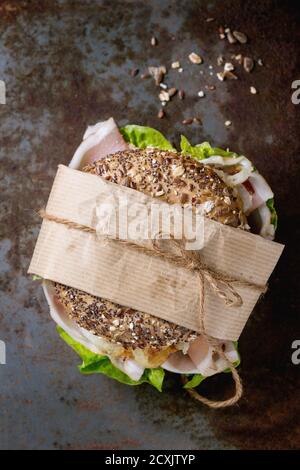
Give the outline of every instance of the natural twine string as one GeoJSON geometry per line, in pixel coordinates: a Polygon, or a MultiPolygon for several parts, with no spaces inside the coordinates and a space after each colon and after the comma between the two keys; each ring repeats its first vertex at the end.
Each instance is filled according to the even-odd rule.
{"type": "MultiPolygon", "coordinates": [[[[187,392],[194,398],[204,404],[212,408],[222,408],[234,405],[241,398],[243,391],[242,383],[237,371],[227,357],[219,340],[212,337],[205,332],[204,319],[205,281],[207,281],[211,289],[222,299],[226,306],[241,306],[243,302],[242,298],[232,285],[233,283],[241,286],[253,288],[262,294],[266,292],[267,286],[260,285],[243,280],[230,277],[225,274],[207,267],[201,260],[197,252],[187,252],[180,243],[173,238],[173,242],[179,250],[180,254],[163,251],[158,244],[158,239],[152,239],[150,247],[143,246],[129,240],[106,238],[112,242],[125,245],[150,256],[162,258],[178,266],[186,269],[197,274],[199,281],[199,295],[200,299],[199,318],[199,330],[201,334],[213,348],[216,353],[225,360],[228,367],[231,371],[235,386],[235,392],[233,396],[227,400],[219,401],[211,400],[201,395],[193,389],[187,389],[187,392]]],[[[96,229],[48,213],[43,209],[39,211],[40,217],[44,219],[68,226],[70,228],[82,231],[88,233],[96,234],[96,229]]],[[[185,385],[188,381],[187,376],[182,375],[182,380],[185,385]]]]}

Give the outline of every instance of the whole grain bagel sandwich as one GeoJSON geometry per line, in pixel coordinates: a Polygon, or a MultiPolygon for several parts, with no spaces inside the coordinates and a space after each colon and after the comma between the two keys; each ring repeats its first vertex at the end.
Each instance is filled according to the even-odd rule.
{"type": "MultiPolygon", "coordinates": [[[[114,183],[128,187],[171,204],[201,206],[206,217],[241,230],[250,230],[272,240],[274,236],[277,220],[273,202],[273,192],[248,159],[235,153],[212,147],[207,143],[191,146],[186,138],[182,137],[180,151],[176,151],[170,143],[157,131],[147,127],[131,125],[119,130],[112,118],[88,128],[69,166],[96,175],[114,183]]],[[[161,391],[165,370],[186,375],[195,384],[195,377],[207,377],[226,369],[226,362],[215,354],[211,347],[202,336],[195,332],[143,312],[137,311],[64,285],[45,281],[44,288],[50,307],[51,315],[58,324],[61,337],[77,351],[83,360],[80,370],[84,373],[102,372],[124,383],[133,384],[148,382],[161,391]]],[[[236,366],[239,362],[237,345],[230,341],[223,341],[222,345],[227,358],[236,366]]]]}

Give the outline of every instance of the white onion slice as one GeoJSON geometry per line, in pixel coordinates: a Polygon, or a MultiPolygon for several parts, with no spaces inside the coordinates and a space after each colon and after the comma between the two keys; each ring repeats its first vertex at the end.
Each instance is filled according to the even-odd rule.
{"type": "Polygon", "coordinates": [[[230,166],[235,165],[239,163],[245,158],[244,156],[234,157],[223,157],[219,156],[215,155],[217,156],[212,156],[205,159],[200,160],[201,163],[207,165],[230,166]]]}
{"type": "Polygon", "coordinates": [[[247,158],[243,157],[243,159],[238,163],[241,167],[240,171],[234,175],[230,175],[223,171],[219,169],[214,168],[214,170],[223,181],[229,186],[233,187],[237,185],[242,183],[248,179],[253,170],[252,164],[247,158]]]}
{"type": "Polygon", "coordinates": [[[261,175],[256,171],[252,172],[249,178],[249,181],[255,192],[263,202],[265,202],[269,199],[273,198],[274,194],[270,187],[262,175],[261,175]]]}
{"type": "Polygon", "coordinates": [[[274,239],[275,232],[275,228],[273,224],[272,226],[271,219],[271,213],[269,209],[266,204],[264,204],[258,208],[257,211],[260,218],[261,224],[261,226],[259,234],[263,237],[267,239],[272,240],[274,239]]]}
{"type": "Polygon", "coordinates": [[[137,381],[141,378],[143,374],[145,369],[134,360],[133,359],[111,358],[110,359],[111,361],[113,365],[114,365],[123,372],[127,375],[133,380],[137,381]]]}

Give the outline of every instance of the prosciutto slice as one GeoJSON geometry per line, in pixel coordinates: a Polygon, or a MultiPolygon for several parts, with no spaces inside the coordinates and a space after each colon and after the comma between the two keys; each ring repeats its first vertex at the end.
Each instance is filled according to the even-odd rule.
{"type": "Polygon", "coordinates": [[[108,120],[98,123],[93,126],[88,126],[83,138],[82,142],[76,151],[69,165],[70,168],[81,169],[88,164],[100,159],[104,158],[109,154],[115,153],[119,151],[125,150],[129,147],[124,140],[113,118],[109,118],[108,120]]]}

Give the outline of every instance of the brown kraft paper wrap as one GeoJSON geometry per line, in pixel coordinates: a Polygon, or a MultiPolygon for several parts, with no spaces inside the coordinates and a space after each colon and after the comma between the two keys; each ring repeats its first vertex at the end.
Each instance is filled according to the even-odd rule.
{"type": "MultiPolygon", "coordinates": [[[[200,331],[199,318],[200,301],[199,296],[199,280],[196,274],[184,268],[180,268],[163,259],[152,257],[120,244],[101,239],[96,234],[70,228],[66,225],[44,219],[29,268],[29,273],[85,291],[89,293],[155,316],[196,331],[200,331]]],[[[242,230],[226,226],[202,216],[204,235],[203,247],[200,251],[201,261],[214,270],[226,273],[227,276],[259,285],[265,285],[283,250],[283,245],[265,239],[242,230]]],[[[96,229],[98,221],[96,207],[102,204],[111,203],[113,199],[126,200],[129,206],[135,204],[150,206],[154,199],[132,189],[109,182],[99,177],[60,165],[50,194],[46,209],[48,214],[96,229]]],[[[242,305],[227,307],[209,286],[205,284],[204,325],[206,334],[224,340],[237,340],[260,295],[259,291],[248,286],[240,285],[234,287],[243,299],[242,305]]]]}

